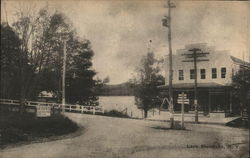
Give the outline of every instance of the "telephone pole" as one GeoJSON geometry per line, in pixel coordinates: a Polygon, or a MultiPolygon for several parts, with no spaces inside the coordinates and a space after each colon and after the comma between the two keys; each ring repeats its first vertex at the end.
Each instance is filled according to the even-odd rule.
{"type": "Polygon", "coordinates": [[[8,19],[6,6],[6,2],[4,0],[3,5],[4,5],[5,17],[7,25],[9,26],[8,19]]]}
{"type": "Polygon", "coordinates": [[[193,62],[194,64],[194,98],[195,114],[195,123],[198,123],[198,107],[197,92],[198,94],[197,87],[197,62],[206,61],[210,61],[207,59],[197,59],[197,58],[202,57],[206,57],[206,55],[210,53],[206,52],[201,52],[201,49],[195,48],[188,50],[193,53],[187,54],[181,54],[186,56],[186,58],[192,58],[192,60],[183,60],[183,62],[193,62]]]}
{"type": "Polygon", "coordinates": [[[66,69],[66,40],[64,40],[63,47],[63,66],[62,81],[62,112],[65,113],[65,83],[66,69]]]}
{"type": "Polygon", "coordinates": [[[195,77],[194,84],[194,98],[195,114],[195,123],[198,123],[198,108],[197,93],[197,53],[196,55],[197,51],[202,51],[199,49],[195,48],[188,51],[192,51],[193,52],[194,66],[194,72],[195,76],[193,77],[195,77]]]}
{"type": "Polygon", "coordinates": [[[168,0],[168,16],[164,16],[166,17],[161,21],[163,22],[163,26],[168,27],[168,35],[169,51],[169,105],[170,117],[170,121],[171,123],[170,128],[174,128],[174,113],[173,96],[173,89],[172,85],[173,75],[172,58],[172,51],[171,34],[171,8],[172,8],[176,7],[168,0]]]}

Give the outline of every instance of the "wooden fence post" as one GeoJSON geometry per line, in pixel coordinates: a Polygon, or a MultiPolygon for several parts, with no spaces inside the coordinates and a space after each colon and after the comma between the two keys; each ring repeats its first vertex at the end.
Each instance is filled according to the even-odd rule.
{"type": "Polygon", "coordinates": [[[79,106],[81,107],[81,113],[83,113],[83,106],[79,106]]]}
{"type": "Polygon", "coordinates": [[[93,115],[95,115],[95,107],[93,107],[93,115]]]}

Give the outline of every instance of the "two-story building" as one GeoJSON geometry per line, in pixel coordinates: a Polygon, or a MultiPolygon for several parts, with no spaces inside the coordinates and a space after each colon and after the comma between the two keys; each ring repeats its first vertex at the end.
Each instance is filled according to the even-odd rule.
{"type": "MultiPolygon", "coordinates": [[[[205,115],[212,112],[239,113],[241,109],[237,103],[233,103],[232,88],[232,77],[236,71],[238,71],[243,64],[249,66],[249,63],[243,61],[230,55],[227,51],[217,51],[215,48],[204,43],[200,43],[198,44],[194,44],[186,45],[185,48],[177,50],[176,54],[172,55],[173,71],[173,93],[174,107],[175,111],[179,111],[181,106],[177,102],[178,93],[185,92],[190,100],[189,104],[185,106],[185,111],[190,111],[194,110],[194,86],[195,76],[194,63],[192,58],[188,58],[187,54],[193,53],[190,50],[194,48],[200,49],[205,55],[197,58],[197,96],[199,111],[203,111],[205,115]]],[[[165,86],[161,87],[162,91],[167,92],[164,94],[168,95],[169,73],[169,61],[168,56],[165,63],[165,86]]]]}

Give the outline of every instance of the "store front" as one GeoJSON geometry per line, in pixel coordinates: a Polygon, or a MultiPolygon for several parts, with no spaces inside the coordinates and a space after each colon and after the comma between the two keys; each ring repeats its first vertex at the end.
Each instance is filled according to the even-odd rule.
{"type": "MultiPolygon", "coordinates": [[[[211,113],[222,113],[226,115],[233,112],[233,105],[231,95],[231,87],[229,86],[219,86],[216,84],[211,84],[210,87],[205,87],[205,85],[200,84],[200,87],[197,87],[197,91],[198,109],[200,113],[201,111],[204,115],[208,115],[211,113]]],[[[194,106],[194,89],[191,83],[182,87],[179,87],[182,85],[173,85],[173,96],[174,108],[175,112],[180,112],[181,110],[181,104],[178,104],[178,94],[180,94],[183,92],[188,95],[187,96],[188,100],[189,98],[189,104],[185,104],[185,110],[186,112],[190,112],[194,111],[195,107],[194,106]]],[[[168,86],[161,86],[163,87],[159,87],[159,88],[161,92],[161,97],[168,97],[168,86]]],[[[168,108],[168,105],[165,105],[164,108],[168,108]]]]}

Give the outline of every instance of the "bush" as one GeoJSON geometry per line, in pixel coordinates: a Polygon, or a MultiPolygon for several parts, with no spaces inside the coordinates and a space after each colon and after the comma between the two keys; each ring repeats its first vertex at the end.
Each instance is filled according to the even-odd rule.
{"type": "Polygon", "coordinates": [[[115,117],[130,118],[129,117],[128,115],[116,110],[112,110],[108,112],[106,112],[102,115],[108,116],[115,117]]]}

